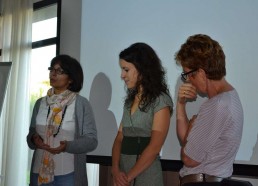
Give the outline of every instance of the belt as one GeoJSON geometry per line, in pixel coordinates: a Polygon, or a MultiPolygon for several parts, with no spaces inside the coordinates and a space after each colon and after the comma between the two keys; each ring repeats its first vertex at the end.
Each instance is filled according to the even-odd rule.
{"type": "Polygon", "coordinates": [[[182,185],[186,183],[199,182],[220,182],[225,178],[210,175],[201,173],[197,174],[193,174],[187,175],[183,177],[178,178],[180,179],[180,186],[184,186],[182,185]]]}
{"type": "Polygon", "coordinates": [[[150,137],[132,137],[124,136],[122,142],[121,148],[121,152],[122,154],[133,155],[140,155],[149,143],[150,141],[150,137]]]}

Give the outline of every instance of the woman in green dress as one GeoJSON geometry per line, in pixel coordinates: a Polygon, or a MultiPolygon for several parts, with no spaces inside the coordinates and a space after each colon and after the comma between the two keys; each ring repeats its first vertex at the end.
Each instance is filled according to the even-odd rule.
{"type": "Polygon", "coordinates": [[[127,88],[127,95],[124,104],[124,110],[122,120],[116,137],[113,145],[112,154],[112,173],[114,186],[126,186],[130,185],[137,186],[163,186],[163,180],[159,154],[167,135],[168,130],[173,109],[173,103],[165,79],[165,72],[162,66],[159,58],[153,49],[148,45],[144,43],[134,43],[119,54],[119,61],[121,69],[121,77],[124,81],[127,88]]]}

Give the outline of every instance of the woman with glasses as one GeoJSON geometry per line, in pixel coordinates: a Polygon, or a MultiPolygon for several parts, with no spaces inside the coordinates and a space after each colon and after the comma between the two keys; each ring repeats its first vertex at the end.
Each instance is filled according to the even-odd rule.
{"type": "Polygon", "coordinates": [[[181,158],[184,164],[183,168],[180,171],[180,184],[183,185],[190,182],[219,182],[224,178],[231,177],[233,169],[233,163],[240,144],[242,134],[243,122],[243,112],[241,103],[236,89],[226,80],[225,55],[219,43],[206,35],[198,34],[189,37],[176,54],[175,59],[177,64],[182,66],[183,72],[181,75],[184,82],[179,89],[176,110],[177,132],[181,145],[181,158]],[[208,97],[208,98],[201,106],[198,112],[192,117],[188,118],[186,111],[186,104],[190,101],[194,101],[199,93],[208,97]]]}
{"type": "Polygon", "coordinates": [[[159,186],[163,185],[162,171],[159,157],[159,153],[165,140],[168,131],[173,108],[173,105],[165,79],[165,73],[160,61],[160,60],[154,50],[148,45],[144,43],[135,43],[130,46],[121,52],[119,56],[119,62],[121,69],[121,77],[127,88],[127,95],[124,104],[124,110],[122,120],[116,137],[113,145],[112,154],[112,169],[113,181],[115,186],[126,186],[130,185],[139,186],[148,186],[152,185],[159,186]]]}
{"type": "Polygon", "coordinates": [[[48,91],[46,96],[36,101],[33,111],[29,132],[27,136],[27,142],[29,147],[34,150],[31,168],[30,185],[32,186],[41,185],[54,186],[58,185],[67,186],[87,185],[86,164],[86,153],[95,149],[97,145],[97,135],[94,117],[91,106],[87,99],[79,95],[79,91],[81,90],[83,83],[83,72],[80,63],[75,59],[67,55],[59,55],[52,59],[50,67],[48,68],[51,88],[48,91]]]}

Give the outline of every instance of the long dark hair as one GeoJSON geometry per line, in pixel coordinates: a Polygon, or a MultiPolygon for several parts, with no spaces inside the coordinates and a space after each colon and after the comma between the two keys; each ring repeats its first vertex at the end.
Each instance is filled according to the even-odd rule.
{"type": "Polygon", "coordinates": [[[147,109],[155,100],[160,94],[164,93],[170,96],[169,89],[168,89],[165,77],[165,71],[163,67],[159,58],[154,50],[148,45],[144,43],[135,43],[120,52],[119,57],[127,62],[132,63],[138,71],[139,75],[138,81],[136,87],[133,89],[127,89],[127,95],[125,101],[125,105],[131,106],[135,97],[139,91],[141,86],[141,96],[140,100],[139,107],[141,111],[146,111],[147,109]]]}

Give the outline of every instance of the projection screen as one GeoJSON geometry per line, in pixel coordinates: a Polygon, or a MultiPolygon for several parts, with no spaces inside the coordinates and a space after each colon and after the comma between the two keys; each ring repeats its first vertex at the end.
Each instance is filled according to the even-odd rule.
{"type": "MultiPolygon", "coordinates": [[[[244,128],[241,145],[236,158],[238,163],[251,164],[258,164],[258,145],[257,141],[258,129],[258,113],[257,109],[258,101],[257,75],[258,63],[258,13],[257,9],[258,5],[258,1],[252,0],[213,0],[209,1],[205,0],[195,0],[191,1],[185,0],[158,1],[154,0],[126,1],[114,0],[108,1],[98,1],[82,0],[81,61],[85,75],[84,89],[80,93],[88,98],[92,105],[96,120],[98,132],[99,144],[97,149],[91,153],[91,155],[110,156],[113,142],[122,116],[123,102],[125,94],[125,88],[123,82],[120,78],[120,68],[118,62],[118,56],[119,52],[133,43],[138,42],[144,42],[152,46],[159,56],[167,72],[167,79],[172,97],[175,103],[178,87],[182,83],[180,78],[181,68],[176,65],[174,59],[174,55],[182,43],[186,40],[188,36],[199,33],[206,34],[210,36],[221,44],[226,55],[227,80],[237,89],[241,99],[244,111],[244,128]]],[[[175,122],[175,112],[171,118],[170,129],[166,141],[161,152],[161,158],[171,160],[180,160],[180,146],[176,135],[175,122]]],[[[187,105],[187,112],[189,116],[196,114],[200,106],[205,98],[198,97],[197,101],[187,105]]]]}

